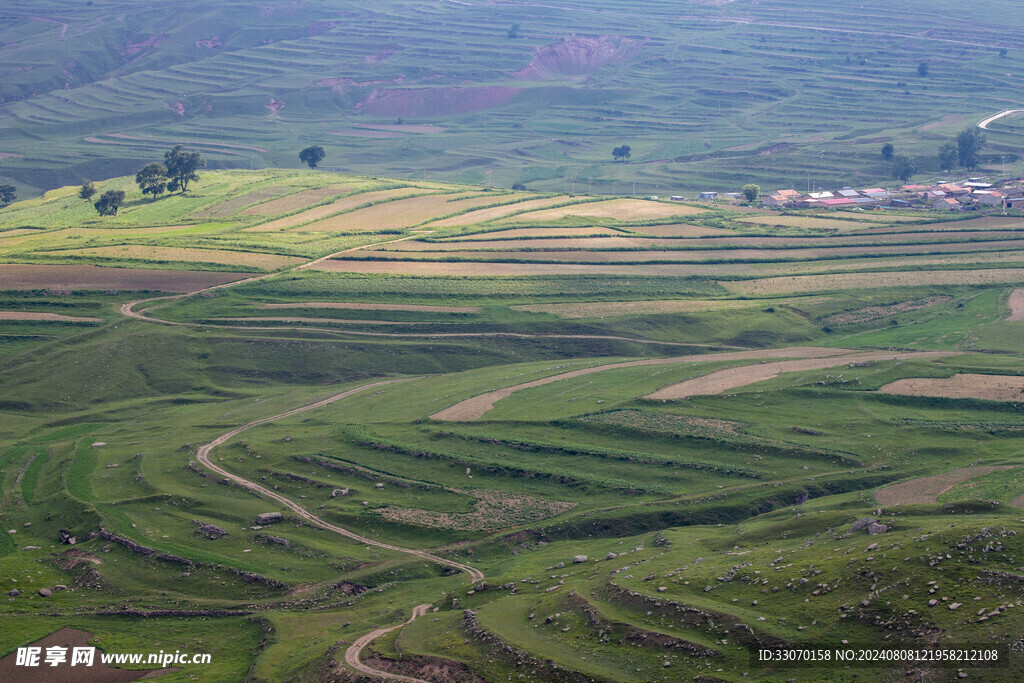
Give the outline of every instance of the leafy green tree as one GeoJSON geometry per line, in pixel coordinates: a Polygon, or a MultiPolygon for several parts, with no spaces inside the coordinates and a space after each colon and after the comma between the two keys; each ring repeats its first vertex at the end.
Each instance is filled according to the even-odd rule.
{"type": "Polygon", "coordinates": [[[143,194],[152,194],[154,199],[166,190],[168,182],[168,170],[164,165],[157,162],[153,162],[140,169],[136,175],[135,179],[143,194]]]}
{"type": "Polygon", "coordinates": [[[938,152],[938,158],[940,167],[948,172],[952,170],[953,166],[957,163],[958,157],[958,150],[957,145],[953,142],[949,141],[940,145],[938,152]]]}
{"type": "Polygon", "coordinates": [[[310,169],[316,168],[320,161],[324,159],[326,155],[324,150],[320,145],[315,145],[306,148],[300,151],[299,156],[300,160],[308,165],[310,169]]]}
{"type": "Polygon", "coordinates": [[[507,38],[514,39],[518,37],[518,33],[521,25],[517,23],[513,23],[509,29],[507,33],[507,38]]]}
{"type": "Polygon", "coordinates": [[[915,162],[905,155],[896,155],[893,160],[893,177],[906,182],[913,174],[917,172],[917,168],[915,162]]]}
{"type": "Polygon", "coordinates": [[[167,190],[172,192],[180,190],[183,194],[187,189],[188,183],[199,179],[197,170],[206,166],[206,161],[200,152],[186,150],[183,145],[176,145],[173,149],[165,152],[165,165],[169,179],[167,190]]]}
{"type": "Polygon", "coordinates": [[[511,189],[515,191],[526,191],[527,189],[526,184],[519,182],[512,184],[511,189]]]}
{"type": "Polygon", "coordinates": [[[974,169],[980,161],[979,156],[980,151],[986,141],[986,137],[976,128],[968,128],[958,133],[956,140],[958,154],[958,158],[960,166],[968,169],[974,169]]]}
{"type": "Polygon", "coordinates": [[[621,145],[621,146],[614,148],[612,152],[613,159],[617,161],[630,158],[631,156],[631,147],[628,145],[621,145]]]}
{"type": "Polygon", "coordinates": [[[94,205],[100,216],[112,215],[116,215],[119,208],[123,205],[125,197],[125,192],[120,190],[107,190],[94,205]]]}
{"type": "Polygon", "coordinates": [[[6,206],[16,199],[16,190],[15,186],[9,185],[0,185],[0,205],[6,206]]]}
{"type": "Polygon", "coordinates": [[[929,65],[927,61],[922,61],[917,68],[917,72],[920,77],[924,77],[928,75],[929,71],[929,65]]]}
{"type": "Polygon", "coordinates": [[[881,155],[884,160],[889,161],[893,159],[895,150],[893,145],[888,142],[882,145],[881,151],[881,155]]]}
{"type": "Polygon", "coordinates": [[[758,198],[760,194],[760,187],[756,184],[747,184],[742,187],[742,193],[748,202],[755,202],[758,198]]]}
{"type": "Polygon", "coordinates": [[[78,196],[82,199],[87,200],[94,196],[97,190],[94,184],[91,180],[85,179],[80,188],[78,196]]]}

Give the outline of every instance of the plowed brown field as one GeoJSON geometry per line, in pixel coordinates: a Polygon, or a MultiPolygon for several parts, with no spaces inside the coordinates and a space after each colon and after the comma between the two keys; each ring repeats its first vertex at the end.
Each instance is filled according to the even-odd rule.
{"type": "Polygon", "coordinates": [[[12,311],[0,311],[0,320],[50,321],[79,322],[103,322],[102,318],[63,315],[54,313],[40,312],[12,311]]]}
{"type": "Polygon", "coordinates": [[[1005,269],[992,269],[864,273],[850,273],[777,277],[735,282],[724,281],[719,283],[728,290],[741,294],[774,295],[801,292],[890,287],[907,287],[927,285],[974,285],[1024,282],[1024,268],[1009,268],[1005,269]]]}
{"type": "Polygon", "coordinates": [[[304,190],[245,209],[242,213],[246,215],[272,215],[288,213],[322,201],[332,196],[340,194],[351,188],[345,186],[332,186],[330,187],[304,190]]]}
{"type": "Polygon", "coordinates": [[[892,505],[930,503],[936,503],[938,497],[955,486],[970,480],[1000,469],[1008,469],[1010,466],[976,466],[957,469],[942,474],[925,477],[889,485],[875,492],[874,497],[877,502],[882,505],[892,505]]]}
{"type": "Polygon", "coordinates": [[[482,308],[475,306],[446,306],[399,304],[351,303],[341,302],[301,302],[297,303],[266,304],[262,307],[271,309],[278,308],[310,308],[333,309],[376,310],[420,312],[469,313],[479,313],[482,308]]]}
{"type": "Polygon", "coordinates": [[[990,375],[965,373],[946,378],[911,378],[894,381],[879,388],[878,392],[905,395],[953,398],[969,398],[1004,401],[1024,401],[1024,376],[990,375]]]}
{"type": "Polygon", "coordinates": [[[321,219],[370,203],[420,195],[430,191],[416,188],[397,188],[385,190],[362,193],[345,197],[326,205],[317,207],[306,211],[245,229],[252,232],[270,232],[290,228],[321,219]]]}
{"type": "Polygon", "coordinates": [[[252,277],[254,273],[167,270],[149,269],[107,268],[92,266],[85,266],[0,264],[0,290],[50,289],[55,290],[155,290],[173,292],[193,292],[215,285],[252,277]]]}
{"type": "Polygon", "coordinates": [[[1013,321],[1024,321],[1024,289],[1016,289],[1009,296],[1008,301],[1009,315],[1007,319],[1013,321]]]}
{"type": "MultiPolygon", "coordinates": [[[[480,223],[501,218],[517,212],[542,208],[568,201],[572,198],[565,196],[558,196],[549,198],[528,200],[520,202],[483,209],[436,221],[428,224],[432,227],[451,227],[469,225],[476,223],[480,223]]],[[[501,199],[496,197],[495,202],[501,199]]]]}
{"type": "Polygon", "coordinates": [[[296,257],[242,251],[151,246],[147,245],[124,245],[66,250],[55,252],[41,252],[56,256],[73,254],[95,256],[107,258],[121,258],[137,260],[209,263],[220,263],[232,265],[240,265],[273,270],[281,267],[303,263],[308,259],[296,257]]]}
{"type": "Polygon", "coordinates": [[[345,213],[308,224],[295,229],[304,232],[401,229],[417,225],[435,216],[441,216],[458,212],[477,206],[495,203],[496,197],[472,197],[464,193],[458,194],[435,194],[395,200],[345,213]]]}
{"type": "Polygon", "coordinates": [[[532,222],[561,219],[570,216],[605,218],[627,221],[634,221],[694,215],[705,213],[706,209],[693,207],[682,204],[671,204],[662,202],[636,199],[615,199],[611,200],[582,203],[558,208],[536,211],[511,217],[501,222],[532,222]]]}

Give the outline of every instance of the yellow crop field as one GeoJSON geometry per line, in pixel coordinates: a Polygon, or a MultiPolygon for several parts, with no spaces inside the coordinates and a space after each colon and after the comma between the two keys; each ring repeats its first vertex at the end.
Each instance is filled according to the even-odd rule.
{"type": "Polygon", "coordinates": [[[545,207],[569,201],[571,197],[564,195],[554,197],[529,200],[487,208],[439,220],[430,224],[431,227],[455,227],[480,223],[501,218],[513,213],[545,207]]]}
{"type": "Polygon", "coordinates": [[[332,259],[320,263],[309,269],[337,272],[372,273],[383,273],[432,276],[507,276],[530,275],[589,275],[593,274],[643,276],[647,275],[676,276],[684,277],[694,275],[712,276],[725,274],[752,275],[756,272],[745,264],[668,264],[646,265],[607,265],[540,263],[487,263],[470,261],[454,262],[385,261],[349,259],[332,259]]]}
{"type": "Polygon", "coordinates": [[[683,224],[669,224],[665,225],[639,226],[630,229],[637,234],[656,237],[679,237],[683,238],[692,237],[735,235],[734,231],[725,229],[683,224]]]}
{"type": "Polygon", "coordinates": [[[269,232],[283,230],[338,214],[372,202],[383,202],[391,200],[421,195],[430,192],[423,189],[408,187],[368,192],[344,197],[334,202],[296,214],[248,228],[245,231],[258,232],[269,232]]]}
{"type": "Polygon", "coordinates": [[[241,265],[271,270],[287,266],[303,263],[306,259],[295,257],[261,253],[224,250],[150,246],[146,245],[122,245],[68,250],[57,252],[41,252],[51,256],[76,255],[96,256],[103,258],[117,258],[152,261],[171,261],[241,265]]]}
{"type": "Polygon", "coordinates": [[[307,206],[318,203],[330,197],[346,191],[350,187],[335,185],[323,188],[304,190],[276,199],[253,206],[243,211],[243,215],[274,215],[292,212],[307,206]]]}
{"type": "Polygon", "coordinates": [[[467,193],[457,194],[435,194],[396,200],[353,211],[302,226],[296,230],[304,232],[337,231],[373,231],[389,229],[403,229],[417,225],[435,216],[441,216],[454,213],[482,205],[491,204],[498,200],[496,197],[473,196],[467,193]]]}
{"type": "Polygon", "coordinates": [[[590,202],[545,210],[535,211],[511,217],[501,222],[534,222],[559,219],[571,216],[578,216],[588,218],[609,218],[624,221],[637,221],[703,214],[708,210],[681,204],[671,204],[657,201],[634,199],[614,199],[605,201],[590,202]]]}
{"type": "MultiPolygon", "coordinates": [[[[582,227],[578,228],[568,227],[553,227],[549,228],[518,228],[474,234],[448,239],[445,243],[467,242],[524,238],[543,237],[557,238],[563,237],[608,236],[625,236],[623,232],[614,229],[602,227],[582,227]]],[[[435,223],[430,226],[439,225],[441,223],[435,223]]]]}
{"type": "Polygon", "coordinates": [[[880,227],[878,223],[868,223],[811,216],[775,215],[777,216],[753,216],[741,218],[741,222],[749,224],[816,229],[857,230],[880,227]]]}

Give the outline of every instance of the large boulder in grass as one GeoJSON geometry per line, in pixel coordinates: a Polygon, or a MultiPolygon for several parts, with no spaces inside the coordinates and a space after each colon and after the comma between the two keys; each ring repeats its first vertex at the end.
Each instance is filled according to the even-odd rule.
{"type": "Polygon", "coordinates": [[[256,523],[259,525],[266,525],[281,522],[283,518],[282,514],[279,512],[273,512],[269,513],[263,513],[256,516],[256,523]]]}
{"type": "Polygon", "coordinates": [[[850,530],[852,532],[856,532],[866,528],[870,525],[876,523],[875,519],[869,517],[865,517],[860,519],[853,523],[850,530]]]}

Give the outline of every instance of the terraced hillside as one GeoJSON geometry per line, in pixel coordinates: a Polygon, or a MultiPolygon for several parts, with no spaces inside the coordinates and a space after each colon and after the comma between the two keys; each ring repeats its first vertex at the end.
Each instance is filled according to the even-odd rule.
{"type": "MultiPolygon", "coordinates": [[[[14,183],[25,196],[66,184],[132,172],[171,142],[189,142],[220,168],[294,167],[299,149],[314,142],[325,146],[328,167],[364,173],[512,187],[517,182],[542,191],[569,192],[576,181],[599,193],[669,194],[707,189],[735,191],[750,180],[769,187],[876,183],[892,174],[879,152],[885,141],[916,160],[923,176],[939,173],[936,149],[957,132],[1005,109],[1021,109],[1022,22],[1015,2],[999,0],[964,9],[961,2],[935,0],[925,10],[910,0],[846,3],[644,0],[630,4],[569,0],[560,3],[391,1],[384,7],[344,1],[189,3],[186,11],[169,1],[80,3],[13,0],[0,7],[0,181],[14,183]],[[611,150],[627,143],[633,152],[628,161],[613,163],[611,150]]],[[[988,168],[1010,170],[1019,159],[1020,113],[992,123],[982,161],[988,168]]]]}
{"type": "Polygon", "coordinates": [[[0,568],[7,599],[0,610],[0,657],[67,626],[104,652],[209,651],[213,662],[166,672],[166,680],[508,680],[509,671],[533,681],[945,680],[954,677],[1017,680],[1022,619],[1021,475],[1023,216],[976,213],[959,221],[885,210],[792,214],[641,199],[534,193],[318,171],[209,171],[184,194],[144,199],[125,177],[98,184],[129,191],[119,215],[100,218],[72,186],[0,210],[0,568]],[[960,644],[998,648],[998,663],[927,661],[848,669],[756,661],[757,651],[780,644],[839,647],[894,644],[916,648],[960,644]]]}

